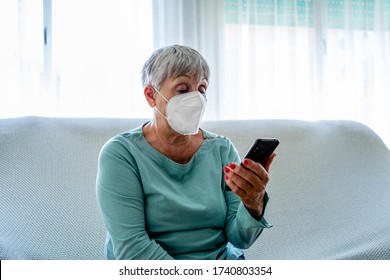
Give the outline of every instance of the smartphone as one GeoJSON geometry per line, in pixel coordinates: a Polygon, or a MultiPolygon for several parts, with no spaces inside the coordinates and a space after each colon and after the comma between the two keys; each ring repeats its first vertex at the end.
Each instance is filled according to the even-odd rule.
{"type": "MultiPolygon", "coordinates": [[[[243,158],[248,158],[257,162],[258,162],[264,166],[265,166],[269,158],[272,154],[280,142],[277,138],[259,138],[258,140],[257,138],[249,149],[245,157],[243,158]]],[[[231,191],[231,190],[227,185],[226,187],[226,191],[231,191]]],[[[245,167],[242,162],[241,165],[245,167]]]]}
{"type": "Polygon", "coordinates": [[[262,165],[265,166],[269,158],[272,154],[280,142],[277,138],[258,138],[260,139],[256,139],[248,151],[245,157],[243,158],[248,158],[256,162],[258,162],[262,165]]]}

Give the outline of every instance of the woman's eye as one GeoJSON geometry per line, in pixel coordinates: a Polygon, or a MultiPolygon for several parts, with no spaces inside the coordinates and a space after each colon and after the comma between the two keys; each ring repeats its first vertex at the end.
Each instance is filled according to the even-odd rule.
{"type": "Polygon", "coordinates": [[[180,86],[175,89],[180,93],[184,93],[188,92],[188,87],[187,87],[183,85],[184,86],[180,86]]]}
{"type": "MultiPolygon", "coordinates": [[[[182,86],[178,86],[176,89],[177,92],[181,94],[191,92],[190,87],[184,85],[182,86]]],[[[199,92],[204,95],[206,94],[206,87],[202,85],[198,88],[198,92],[199,92]]]]}

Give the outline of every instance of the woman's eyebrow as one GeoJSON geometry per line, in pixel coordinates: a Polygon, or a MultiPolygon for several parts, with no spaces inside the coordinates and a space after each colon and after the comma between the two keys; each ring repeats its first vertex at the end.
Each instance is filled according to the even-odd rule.
{"type": "Polygon", "coordinates": [[[174,80],[182,78],[186,78],[191,80],[193,78],[187,74],[185,74],[177,76],[174,80]]]}

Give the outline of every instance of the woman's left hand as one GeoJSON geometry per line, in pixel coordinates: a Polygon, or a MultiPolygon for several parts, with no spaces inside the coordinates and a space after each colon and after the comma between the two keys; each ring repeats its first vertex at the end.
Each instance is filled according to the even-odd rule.
{"type": "Polygon", "coordinates": [[[274,152],[268,160],[264,168],[260,163],[248,159],[244,159],[243,162],[244,167],[238,164],[234,163],[224,167],[225,179],[227,184],[233,192],[237,194],[251,215],[251,216],[258,220],[262,216],[264,207],[264,198],[267,184],[269,180],[269,169],[276,155],[274,152]]]}

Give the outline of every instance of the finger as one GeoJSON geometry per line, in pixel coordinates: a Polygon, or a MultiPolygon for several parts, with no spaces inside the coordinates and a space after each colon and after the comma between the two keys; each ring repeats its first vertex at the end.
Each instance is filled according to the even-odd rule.
{"type": "Polygon", "coordinates": [[[234,184],[245,192],[249,194],[257,193],[262,191],[264,187],[264,183],[261,181],[260,177],[256,176],[252,171],[242,167],[242,166],[233,163],[228,166],[225,166],[224,169],[225,175],[227,175],[234,184]]]}
{"type": "MultiPolygon", "coordinates": [[[[228,185],[232,192],[234,192],[248,209],[257,209],[259,204],[261,200],[264,195],[265,191],[265,187],[264,185],[261,191],[254,191],[252,187],[252,191],[247,191],[233,179],[238,177],[238,176],[232,172],[228,172],[229,175],[225,175],[226,184],[228,185]]],[[[225,167],[224,170],[225,172],[225,167]]]]}
{"type": "Polygon", "coordinates": [[[270,169],[270,167],[273,161],[276,156],[276,153],[273,152],[266,163],[264,169],[265,167],[265,169],[268,173],[270,169]]]}
{"type": "MultiPolygon", "coordinates": [[[[248,169],[254,173],[257,177],[259,177],[263,184],[264,184],[268,183],[269,179],[269,175],[267,171],[261,164],[250,159],[244,159],[243,163],[244,167],[248,169]]],[[[251,181],[251,182],[255,183],[257,182],[253,182],[250,178],[246,177],[246,179],[251,181]]]]}
{"type": "Polygon", "coordinates": [[[225,179],[226,183],[231,190],[241,198],[245,196],[246,194],[246,192],[240,188],[240,187],[236,185],[229,175],[225,175],[225,179]]]}
{"type": "Polygon", "coordinates": [[[229,179],[226,181],[228,181],[232,184],[234,188],[238,188],[245,192],[250,189],[248,188],[250,187],[245,187],[245,184],[248,184],[241,176],[236,173],[238,168],[238,167],[236,164],[232,163],[228,166],[226,166],[224,167],[225,179],[229,179]]]}

